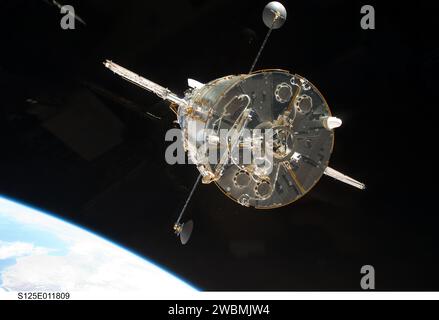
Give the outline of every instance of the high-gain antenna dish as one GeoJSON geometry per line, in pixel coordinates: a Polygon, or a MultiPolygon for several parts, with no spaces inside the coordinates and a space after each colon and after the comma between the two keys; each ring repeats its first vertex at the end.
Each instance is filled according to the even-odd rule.
{"type": "Polygon", "coordinates": [[[268,28],[277,29],[281,28],[285,22],[287,17],[287,12],[285,8],[280,2],[275,1],[268,3],[264,8],[262,17],[264,23],[268,28]]]}
{"type": "Polygon", "coordinates": [[[278,29],[283,26],[286,20],[287,14],[285,7],[281,3],[274,1],[267,4],[264,9],[262,16],[264,24],[269,28],[265,37],[263,41],[250,69],[249,73],[253,72],[257,62],[264,48],[273,29],[278,29]]]}
{"type": "Polygon", "coordinates": [[[180,240],[183,245],[187,244],[191,236],[193,229],[194,224],[192,220],[190,220],[185,223],[179,224],[175,224],[174,226],[174,230],[178,237],[179,235],[180,239],[180,240]]]}

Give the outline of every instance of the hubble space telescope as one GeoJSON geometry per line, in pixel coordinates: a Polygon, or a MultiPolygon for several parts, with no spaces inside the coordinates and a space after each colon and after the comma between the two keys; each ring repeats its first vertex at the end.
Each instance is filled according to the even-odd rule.
{"type": "Polygon", "coordinates": [[[260,209],[272,209],[290,204],[303,196],[313,188],[322,176],[326,175],[360,189],[365,189],[365,185],[329,167],[328,165],[334,142],[334,129],[342,125],[342,120],[333,116],[325,99],[316,87],[304,77],[279,69],[252,71],[272,30],[280,28],[286,20],[286,9],[278,2],[270,2],[263,10],[263,20],[269,29],[249,73],[222,77],[204,84],[192,79],[188,80],[189,89],[182,98],[169,90],[126,69],[108,60],[104,64],[108,68],[123,78],[149,91],[170,102],[170,107],[176,114],[178,123],[181,127],[184,147],[190,159],[196,166],[199,171],[199,175],[174,227],[175,234],[179,235],[183,244],[188,241],[193,227],[193,222],[180,223],[181,218],[194,191],[200,180],[206,184],[215,182],[226,196],[244,206],[260,209]],[[242,154],[246,150],[252,152],[257,151],[256,161],[244,161],[242,154]],[[214,152],[217,161],[210,161],[214,152]],[[245,134],[249,130],[258,134],[245,134]]]}

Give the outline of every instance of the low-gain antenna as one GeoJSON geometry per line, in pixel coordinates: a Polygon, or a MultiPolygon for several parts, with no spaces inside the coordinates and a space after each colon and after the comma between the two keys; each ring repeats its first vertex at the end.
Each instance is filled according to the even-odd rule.
{"type": "Polygon", "coordinates": [[[265,24],[269,29],[260,48],[256,57],[250,69],[249,74],[253,71],[256,64],[262,52],[273,29],[278,29],[283,26],[286,20],[287,14],[285,7],[281,3],[274,1],[267,4],[264,9],[262,17],[265,24]]]}
{"type": "Polygon", "coordinates": [[[196,181],[193,186],[189,195],[183,207],[177,220],[174,225],[174,231],[176,235],[180,237],[181,242],[183,245],[187,243],[188,242],[190,237],[193,230],[193,221],[191,220],[185,223],[180,223],[181,220],[190,200],[191,200],[192,197],[196,188],[197,187],[202,176],[203,175],[199,174],[196,181]]]}

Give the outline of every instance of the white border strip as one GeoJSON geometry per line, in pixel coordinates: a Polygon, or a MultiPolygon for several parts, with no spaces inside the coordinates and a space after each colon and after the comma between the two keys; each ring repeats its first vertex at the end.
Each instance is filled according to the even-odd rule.
{"type": "MultiPolygon", "coordinates": [[[[92,294],[84,292],[72,292],[70,300],[188,300],[192,301],[203,300],[237,300],[260,300],[264,301],[279,300],[439,300],[439,292],[387,292],[365,291],[363,292],[196,292],[188,294],[172,294],[174,293],[155,295],[150,295],[131,293],[124,293],[92,294]]],[[[18,300],[18,293],[14,292],[0,292],[0,300],[18,300]]]]}

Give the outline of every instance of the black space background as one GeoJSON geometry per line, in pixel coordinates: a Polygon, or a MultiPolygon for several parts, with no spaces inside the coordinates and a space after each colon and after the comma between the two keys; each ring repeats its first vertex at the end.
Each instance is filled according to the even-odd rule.
{"type": "Polygon", "coordinates": [[[337,130],[331,166],[366,183],[369,189],[362,192],[326,177],[305,197],[292,205],[272,211],[260,211],[242,207],[226,198],[214,185],[200,186],[190,204],[187,217],[196,221],[193,236],[188,246],[181,246],[170,230],[197,175],[194,166],[169,166],[164,161],[165,131],[173,125],[174,116],[158,98],[120,79],[103,67],[102,61],[108,58],[180,94],[185,90],[188,77],[204,82],[226,75],[247,72],[267,31],[260,17],[266,1],[192,0],[175,1],[105,0],[69,1],[88,26],[65,32],[59,27],[60,11],[38,0],[4,1],[0,3],[1,16],[0,73],[0,193],[47,210],[88,228],[168,268],[201,289],[210,290],[360,290],[361,265],[370,264],[376,268],[376,287],[380,290],[438,290],[439,286],[437,239],[438,213],[436,208],[438,159],[436,138],[438,113],[437,75],[439,70],[438,6],[432,1],[399,2],[336,0],[284,1],[289,17],[283,28],[273,32],[257,68],[282,68],[304,76],[316,85],[325,96],[334,114],[344,120],[343,126],[337,130]],[[360,9],[363,4],[374,4],[376,11],[376,30],[362,30],[360,9]],[[135,110],[148,111],[162,117],[161,121],[142,118],[135,110]],[[61,138],[67,135],[76,148],[61,138]]]}

